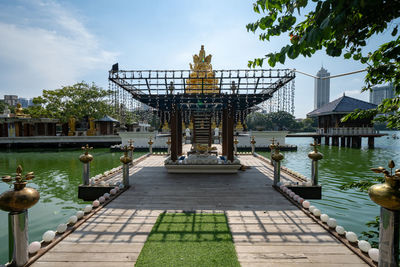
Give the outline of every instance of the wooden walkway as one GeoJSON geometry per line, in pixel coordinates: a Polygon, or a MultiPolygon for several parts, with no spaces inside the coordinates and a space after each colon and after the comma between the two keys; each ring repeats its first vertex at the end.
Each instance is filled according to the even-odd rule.
{"type": "Polygon", "coordinates": [[[245,171],[234,175],[230,174],[203,175],[199,174],[168,174],[163,166],[164,156],[151,156],[134,167],[136,173],[131,176],[130,183],[134,186],[120,196],[92,217],[75,231],[40,258],[33,266],[54,266],[58,267],[69,266],[97,267],[102,266],[133,266],[148,235],[159,214],[164,211],[226,212],[241,266],[367,266],[361,259],[271,187],[271,167],[253,156],[241,156],[242,162],[253,167],[245,171]]]}

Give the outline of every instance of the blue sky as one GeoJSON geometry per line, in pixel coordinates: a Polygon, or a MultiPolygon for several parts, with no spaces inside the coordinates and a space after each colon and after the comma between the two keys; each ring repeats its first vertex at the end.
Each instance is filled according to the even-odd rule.
{"type": "MultiPolygon", "coordinates": [[[[113,63],[118,62],[121,69],[188,69],[193,54],[197,53],[201,45],[205,45],[206,52],[213,55],[213,69],[246,69],[248,60],[276,51],[290,39],[287,35],[273,39],[269,42],[261,42],[255,34],[247,32],[245,27],[247,23],[256,21],[259,15],[253,12],[251,1],[230,0],[210,1],[162,1],[119,1],[93,0],[79,1],[15,0],[17,1],[0,1],[0,99],[5,94],[16,94],[21,97],[33,97],[41,94],[43,89],[54,89],[81,81],[94,82],[105,89],[108,85],[108,71],[113,63]]],[[[287,60],[284,66],[279,65],[274,68],[293,68],[315,75],[322,65],[333,75],[366,68],[356,61],[328,57],[322,52],[318,52],[312,58],[291,60],[287,60]]],[[[303,117],[313,109],[313,95],[314,79],[298,73],[296,80],[295,117],[303,117]]],[[[365,72],[331,80],[331,101],[345,93],[350,96],[365,100],[369,99],[367,93],[360,94],[365,72]]],[[[367,49],[375,49],[381,41],[387,40],[391,34],[387,32],[368,42],[367,49]]]]}

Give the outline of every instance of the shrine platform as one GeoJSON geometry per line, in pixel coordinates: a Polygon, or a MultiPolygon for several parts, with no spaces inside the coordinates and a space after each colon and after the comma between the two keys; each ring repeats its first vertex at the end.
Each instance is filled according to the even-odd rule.
{"type": "MultiPolygon", "coordinates": [[[[242,266],[368,266],[362,259],[323,227],[272,187],[272,166],[252,155],[240,156],[241,163],[251,167],[236,174],[169,174],[163,164],[166,157],[151,155],[131,168],[130,182],[132,186],[84,222],[73,232],[33,263],[33,267],[55,266],[59,267],[70,266],[84,267],[99,266],[133,266],[159,214],[165,211],[172,212],[193,211],[199,213],[226,213],[239,261],[242,266]]],[[[283,174],[282,180],[291,178],[283,174]]]]}

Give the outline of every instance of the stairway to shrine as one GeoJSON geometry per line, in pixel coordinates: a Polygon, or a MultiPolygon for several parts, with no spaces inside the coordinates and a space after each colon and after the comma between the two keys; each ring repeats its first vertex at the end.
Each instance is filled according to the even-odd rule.
{"type": "Polygon", "coordinates": [[[194,112],[193,117],[194,126],[193,131],[193,144],[207,144],[211,147],[211,117],[210,113],[206,112],[194,112]]]}

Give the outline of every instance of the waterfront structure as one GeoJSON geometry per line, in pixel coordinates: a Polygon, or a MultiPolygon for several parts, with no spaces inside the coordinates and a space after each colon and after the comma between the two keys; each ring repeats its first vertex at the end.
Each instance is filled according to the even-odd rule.
{"type": "Polygon", "coordinates": [[[374,146],[374,137],[382,136],[373,128],[372,117],[366,118],[361,118],[344,122],[341,121],[341,118],[357,109],[362,110],[367,110],[376,108],[376,105],[360,100],[343,95],[343,96],[318,108],[307,114],[307,117],[316,117],[318,121],[317,138],[325,137],[325,144],[329,145],[330,138],[332,138],[332,145],[339,146],[339,137],[341,140],[341,146],[345,146],[357,148],[361,147],[361,137],[368,137],[368,143],[371,148],[374,146]]]}
{"type": "Polygon", "coordinates": [[[393,84],[389,84],[389,85],[382,86],[378,86],[372,87],[370,93],[369,98],[369,102],[376,105],[379,105],[382,101],[383,100],[387,98],[393,98],[395,94],[393,84]]]}
{"type": "Polygon", "coordinates": [[[317,73],[316,76],[320,78],[315,78],[314,85],[314,109],[317,109],[324,105],[328,103],[330,99],[330,80],[329,78],[325,79],[322,78],[324,77],[328,77],[331,75],[330,74],[327,70],[322,67],[321,68],[317,73]]]}
{"type": "Polygon", "coordinates": [[[135,99],[157,110],[160,118],[160,125],[168,125],[171,132],[171,159],[174,163],[182,153],[182,143],[183,129],[182,124],[187,125],[193,121],[193,131],[191,135],[194,152],[202,154],[212,150],[213,133],[211,126],[214,120],[218,126],[222,121],[222,153],[230,163],[236,162],[233,151],[233,136],[235,127],[242,128],[247,115],[253,107],[266,101],[287,84],[295,78],[295,71],[286,69],[280,70],[213,70],[211,63],[211,55],[207,55],[202,45],[199,54],[193,56],[193,63],[188,71],[180,71],[176,70],[160,71],[155,70],[145,71],[141,70],[133,71],[119,70],[117,63],[109,73],[110,86],[114,96],[124,96],[114,98],[115,106],[120,106],[127,91],[135,99]]]}
{"type": "Polygon", "coordinates": [[[107,115],[106,114],[103,118],[96,120],[95,119],[97,133],[95,134],[98,135],[113,135],[115,126],[119,123],[119,121],[107,115]]]}

